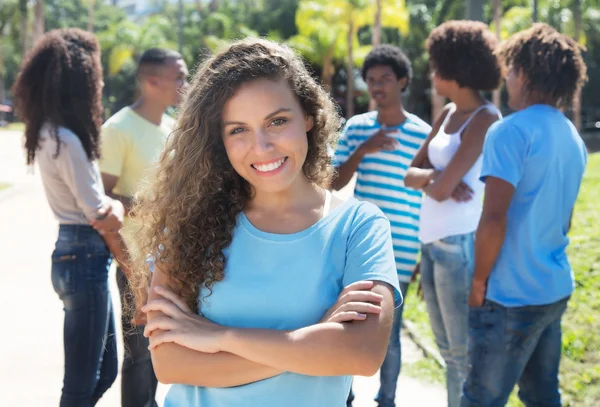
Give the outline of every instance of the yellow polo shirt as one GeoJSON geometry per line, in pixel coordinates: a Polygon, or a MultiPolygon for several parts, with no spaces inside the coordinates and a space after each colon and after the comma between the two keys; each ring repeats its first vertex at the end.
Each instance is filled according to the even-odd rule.
{"type": "MultiPolygon", "coordinates": [[[[144,181],[152,181],[155,169],[161,154],[164,149],[167,138],[174,128],[175,120],[164,113],[160,126],[155,125],[142,117],[129,107],[125,107],[106,121],[102,127],[101,136],[102,157],[99,163],[101,172],[115,176],[119,178],[113,190],[115,194],[126,197],[134,197],[144,181]]],[[[126,216],[122,232],[130,250],[134,249],[135,233],[140,229],[126,216]]]]}

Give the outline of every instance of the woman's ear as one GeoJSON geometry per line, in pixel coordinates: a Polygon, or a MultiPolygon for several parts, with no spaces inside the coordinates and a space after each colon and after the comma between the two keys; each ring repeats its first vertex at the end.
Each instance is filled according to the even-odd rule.
{"type": "Polygon", "coordinates": [[[305,121],[305,131],[308,132],[314,127],[314,118],[311,116],[306,116],[305,121]]]}

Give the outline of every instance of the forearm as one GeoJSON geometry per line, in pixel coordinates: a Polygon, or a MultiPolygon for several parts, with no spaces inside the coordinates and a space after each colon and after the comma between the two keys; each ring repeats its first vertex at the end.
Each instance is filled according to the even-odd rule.
{"type": "Polygon", "coordinates": [[[501,251],[505,239],[506,231],[506,216],[494,218],[482,218],[476,233],[475,246],[475,269],[473,282],[477,284],[481,284],[485,285],[501,251]]]}
{"type": "Polygon", "coordinates": [[[342,164],[338,167],[332,185],[334,190],[339,190],[346,186],[351,180],[357,170],[360,163],[364,157],[364,155],[360,149],[357,149],[348,159],[347,161],[342,164]]]}
{"type": "Polygon", "coordinates": [[[381,365],[385,355],[390,326],[385,329],[361,330],[359,324],[367,324],[369,319],[375,319],[375,316],[369,316],[367,320],[356,323],[326,323],[314,325],[294,331],[281,331],[250,329],[232,329],[227,331],[223,344],[227,351],[236,354],[254,362],[272,366],[278,369],[311,376],[360,375],[369,376],[375,374],[381,365]],[[368,330],[372,335],[365,335],[368,330]]]}
{"type": "Polygon", "coordinates": [[[128,215],[132,208],[133,204],[133,198],[129,197],[127,197],[115,194],[111,192],[108,192],[107,195],[113,199],[120,201],[123,205],[125,209],[125,215],[128,215]]]}
{"type": "Polygon", "coordinates": [[[159,381],[166,384],[173,383],[218,388],[239,386],[259,381],[279,375],[282,371],[271,367],[252,362],[234,354],[223,352],[212,354],[198,352],[173,343],[164,343],[151,352],[154,369],[159,381]]]}
{"type": "Polygon", "coordinates": [[[129,257],[127,247],[122,237],[118,231],[112,232],[103,234],[102,236],[109,250],[122,268],[122,270],[128,279],[129,279],[131,273],[129,266],[129,257]]]}
{"type": "Polygon", "coordinates": [[[425,169],[414,167],[410,167],[405,176],[404,181],[405,186],[418,190],[422,189],[428,185],[434,178],[437,172],[433,169],[425,169]]]}

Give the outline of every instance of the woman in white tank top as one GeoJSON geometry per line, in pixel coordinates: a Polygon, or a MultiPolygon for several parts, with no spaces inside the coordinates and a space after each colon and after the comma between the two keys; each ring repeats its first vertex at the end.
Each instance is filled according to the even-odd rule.
{"type": "Polygon", "coordinates": [[[438,94],[451,100],[437,119],[430,135],[416,156],[405,178],[405,185],[425,192],[420,218],[420,239],[422,243],[421,282],[436,342],[447,366],[448,407],[458,407],[467,370],[466,363],[468,324],[468,298],[473,272],[474,248],[474,234],[481,214],[484,184],[479,180],[481,168],[481,156],[485,135],[489,126],[502,116],[497,108],[481,96],[479,92],[493,90],[499,85],[501,77],[500,64],[493,52],[498,42],[485,24],[469,21],[447,22],[431,32],[427,43],[432,71],[432,82],[438,94]]]}

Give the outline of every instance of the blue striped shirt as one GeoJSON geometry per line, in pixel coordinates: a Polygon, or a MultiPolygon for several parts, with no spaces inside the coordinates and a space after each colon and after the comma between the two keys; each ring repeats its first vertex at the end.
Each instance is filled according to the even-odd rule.
{"type": "MultiPolygon", "coordinates": [[[[394,151],[383,151],[366,155],[359,165],[354,196],[358,199],[371,202],[378,206],[390,220],[395,257],[399,281],[409,282],[417,261],[420,244],[418,237],[419,225],[419,217],[422,198],[421,192],[405,187],[404,176],[418,150],[424,142],[431,130],[430,126],[415,115],[409,114],[406,121],[401,125],[389,128],[396,131],[388,133],[388,137],[394,137],[399,143],[394,151]]],[[[377,120],[377,112],[374,111],[352,117],[347,123],[338,144],[334,157],[335,166],[343,164],[354,152],[356,148],[379,130],[382,126],[377,120]]]]}

